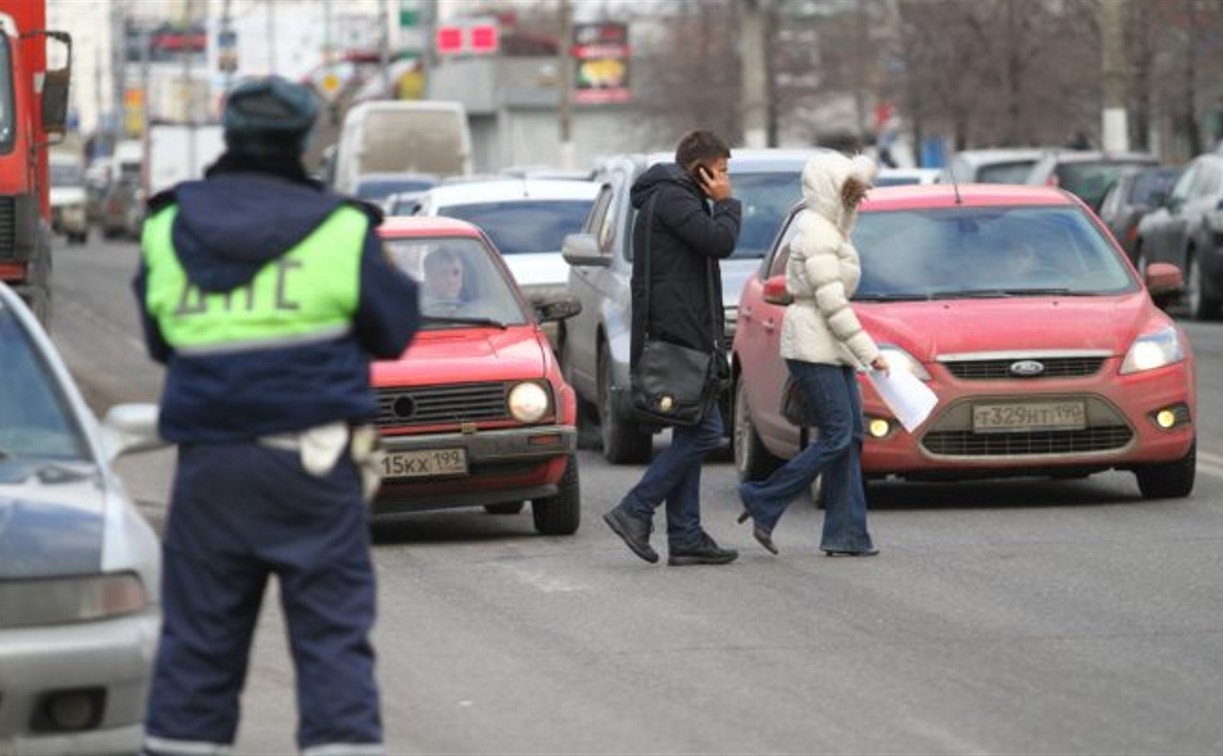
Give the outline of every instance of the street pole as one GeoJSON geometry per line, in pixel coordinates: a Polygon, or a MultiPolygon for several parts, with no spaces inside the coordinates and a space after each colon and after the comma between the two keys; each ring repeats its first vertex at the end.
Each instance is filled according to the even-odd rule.
{"type": "Polygon", "coordinates": [[[743,119],[744,145],[749,148],[763,148],[768,146],[768,85],[766,55],[765,25],[763,0],[745,0],[740,6],[743,12],[742,23],[742,47],[741,58],[742,92],[741,103],[743,119]]]}
{"type": "Polygon", "coordinates": [[[111,66],[113,89],[111,132],[111,155],[124,134],[125,122],[125,101],[127,42],[125,19],[125,5],[121,2],[115,2],[111,5],[112,55],[111,66]]]}
{"type": "Polygon", "coordinates": [[[561,168],[565,170],[573,170],[575,166],[575,148],[572,135],[572,112],[573,62],[571,56],[571,49],[573,42],[573,29],[572,8],[570,0],[560,0],[561,26],[560,42],[558,46],[559,88],[559,125],[561,168]]]}
{"type": "Polygon", "coordinates": [[[266,35],[268,48],[269,64],[269,75],[276,75],[277,71],[277,66],[275,40],[275,27],[274,0],[266,0],[266,35]]]}
{"type": "Polygon", "coordinates": [[[1125,4],[1108,0],[1099,4],[1102,39],[1102,81],[1103,85],[1102,146],[1105,151],[1121,152],[1129,150],[1128,124],[1126,102],[1126,57],[1123,33],[1123,16],[1125,4]]]}
{"type": "Polygon", "coordinates": [[[379,49],[380,73],[382,84],[382,98],[388,98],[391,94],[391,88],[389,66],[390,62],[389,45],[389,14],[387,0],[379,0],[379,9],[381,33],[379,39],[379,49]]]}
{"type": "MultiPolygon", "coordinates": [[[[184,119],[187,129],[188,175],[194,178],[197,167],[196,163],[197,159],[195,102],[195,90],[192,79],[192,51],[188,49],[183,49],[183,70],[182,91],[184,114],[184,119]]],[[[189,32],[192,26],[192,16],[193,0],[185,0],[183,25],[185,29],[189,32]]]]}

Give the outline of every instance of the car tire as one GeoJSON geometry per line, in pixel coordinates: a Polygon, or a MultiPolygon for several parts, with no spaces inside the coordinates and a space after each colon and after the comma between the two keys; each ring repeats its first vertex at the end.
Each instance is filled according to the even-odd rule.
{"type": "Polygon", "coordinates": [[[1171,462],[1143,465],[1134,470],[1142,497],[1149,499],[1183,498],[1190,494],[1194,486],[1196,465],[1196,439],[1186,455],[1180,459],[1171,462]]]}
{"type": "Polygon", "coordinates": [[[609,351],[605,343],[600,347],[598,368],[599,416],[604,457],[610,464],[637,464],[648,462],[652,451],[653,435],[639,429],[636,423],[622,418],[617,414],[613,405],[611,386],[611,359],[609,351]]]}
{"type": "Polygon", "coordinates": [[[740,481],[753,481],[765,479],[784,462],[772,454],[764,446],[751,421],[750,408],[747,398],[745,384],[741,375],[735,378],[734,386],[732,446],[736,472],[740,481]]]}
{"type": "Polygon", "coordinates": [[[532,501],[532,511],[534,526],[537,532],[544,535],[571,535],[579,528],[581,516],[580,499],[580,488],[577,459],[575,454],[570,454],[567,460],[565,470],[559,483],[556,495],[532,501]]]}
{"type": "Polygon", "coordinates": [[[524,507],[524,502],[520,501],[497,504],[485,505],[484,509],[488,514],[499,515],[515,515],[521,512],[524,507]]]}
{"type": "Polygon", "coordinates": [[[1209,294],[1202,270],[1196,254],[1192,250],[1187,254],[1186,265],[1186,303],[1189,317],[1195,320],[1206,321],[1217,320],[1220,316],[1220,308],[1223,307],[1223,302],[1209,294]]]}

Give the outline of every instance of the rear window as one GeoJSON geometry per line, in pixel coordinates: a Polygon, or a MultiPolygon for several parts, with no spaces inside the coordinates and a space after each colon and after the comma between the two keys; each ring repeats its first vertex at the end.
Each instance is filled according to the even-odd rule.
{"type": "Polygon", "coordinates": [[[1137,290],[1137,284],[1118,254],[1091,219],[1078,207],[985,207],[863,212],[852,236],[861,259],[862,278],[855,298],[861,300],[1033,296],[1052,294],[1080,295],[1113,294],[1137,290]]]}
{"type": "Polygon", "coordinates": [[[410,179],[406,178],[402,179],[386,178],[388,179],[368,179],[359,181],[355,193],[358,198],[375,202],[379,202],[388,198],[391,194],[410,191],[422,191],[430,188],[437,183],[426,179],[416,178],[410,179]]]}
{"type": "Polygon", "coordinates": [[[1150,205],[1153,196],[1156,192],[1169,193],[1180,173],[1176,171],[1144,171],[1135,177],[1131,188],[1129,200],[1131,204],[1140,205],[1150,205]]]}
{"type": "Polygon", "coordinates": [[[1055,169],[1058,186],[1074,194],[1093,207],[1098,206],[1109,186],[1120,176],[1137,168],[1149,166],[1150,162],[1136,161],[1100,161],[1096,162],[1079,162],[1059,164],[1055,169]]]}
{"type": "Polygon", "coordinates": [[[593,203],[593,198],[588,200],[522,200],[446,206],[438,209],[438,215],[464,220],[477,226],[489,235],[500,252],[505,255],[551,252],[560,252],[565,235],[581,232],[593,203]]]}
{"type": "Polygon", "coordinates": [[[1009,162],[989,164],[980,166],[975,177],[975,182],[980,183],[1015,184],[1024,184],[1036,161],[1030,160],[1009,162]]]}

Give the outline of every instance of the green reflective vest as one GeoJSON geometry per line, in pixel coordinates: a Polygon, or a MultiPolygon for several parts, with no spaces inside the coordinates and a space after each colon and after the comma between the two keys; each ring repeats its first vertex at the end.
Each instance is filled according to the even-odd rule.
{"type": "Polygon", "coordinates": [[[172,243],[172,227],[179,208],[172,204],[145,222],[142,240],[144,260],[147,272],[145,306],[168,344],[182,354],[197,354],[300,345],[334,339],[348,332],[358,304],[361,255],[369,220],[360,210],[345,206],[335,210],[325,222],[285,254],[267,262],[248,284],[224,293],[204,293],[188,279],[172,243]]]}

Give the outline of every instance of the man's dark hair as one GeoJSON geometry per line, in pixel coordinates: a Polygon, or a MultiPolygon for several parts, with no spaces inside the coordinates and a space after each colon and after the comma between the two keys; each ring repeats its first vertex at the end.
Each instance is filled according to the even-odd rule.
{"type": "Polygon", "coordinates": [[[730,159],[730,148],[723,139],[711,131],[703,130],[693,130],[684,135],[677,146],[675,160],[683,169],[688,170],[697,162],[710,161],[722,158],[730,159]]]}

